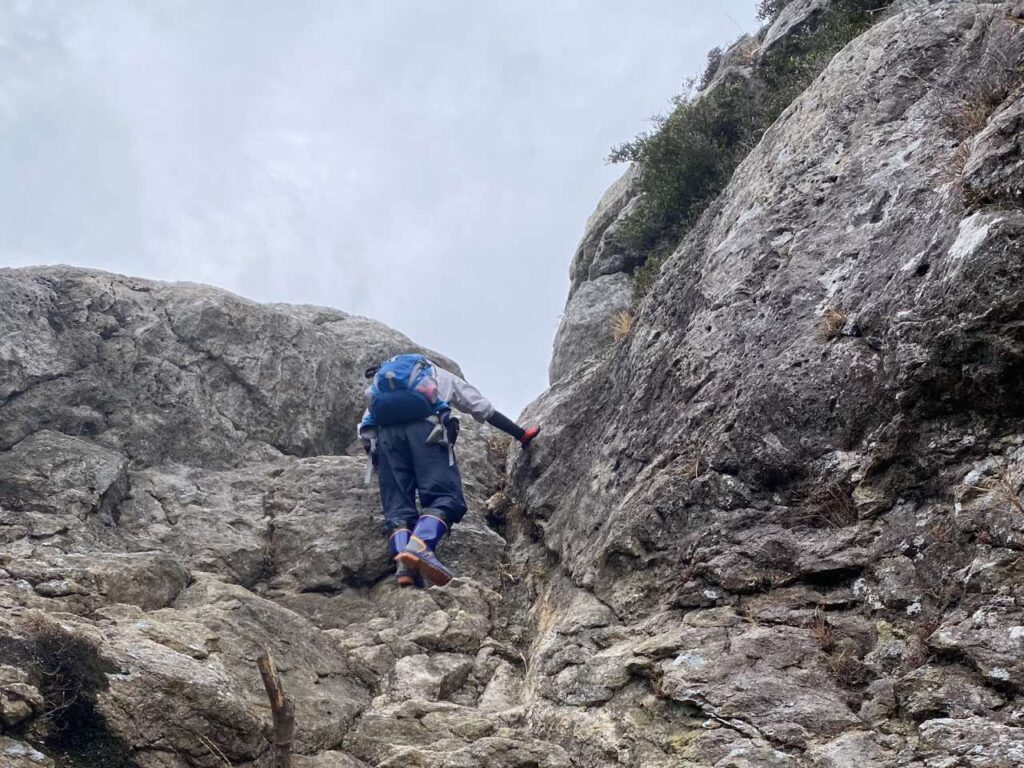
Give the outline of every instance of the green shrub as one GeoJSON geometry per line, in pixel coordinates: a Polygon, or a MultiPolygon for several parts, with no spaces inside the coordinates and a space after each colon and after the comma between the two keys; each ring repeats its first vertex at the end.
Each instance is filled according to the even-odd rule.
{"type": "Polygon", "coordinates": [[[774,21],[785,7],[790,4],[793,0],[760,0],[757,9],[757,19],[770,23],[774,21]]]}
{"type": "Polygon", "coordinates": [[[662,264],[670,252],[666,248],[658,252],[649,254],[634,274],[634,303],[638,303],[648,293],[657,279],[662,264]]]}
{"type": "Polygon", "coordinates": [[[610,156],[612,162],[639,161],[643,168],[640,184],[644,196],[635,213],[625,220],[617,233],[620,241],[630,252],[646,254],[673,247],[683,233],[722,190],[739,162],[763,132],[766,119],[762,105],[743,80],[733,79],[721,84],[702,98],[692,101],[676,99],[676,107],[654,133],[642,135],[633,141],[615,148],[610,156]]]}
{"type": "Polygon", "coordinates": [[[721,65],[724,53],[721,47],[715,47],[708,53],[706,66],[697,86],[698,90],[703,90],[710,84],[721,65]]]}
{"type": "Polygon", "coordinates": [[[891,4],[892,0],[837,0],[814,28],[793,36],[784,47],[775,50],[760,63],[759,74],[767,84],[776,117],[820,74],[835,55],[852,40],[866,30],[881,16],[881,12],[891,4]]]}
{"type": "MultiPolygon", "coordinates": [[[[807,87],[841,48],[872,24],[877,14],[892,0],[837,0],[816,26],[785,41],[756,63],[753,81],[739,74],[727,77],[712,90],[694,97],[687,95],[675,97],[670,115],[655,119],[655,129],[611,150],[609,162],[638,162],[643,169],[638,182],[641,197],[637,206],[616,231],[617,242],[640,264],[636,272],[635,300],[640,301],[656,278],[660,265],[730,180],[732,173],[786,107],[807,87]]],[[[775,14],[786,4],[781,0],[764,0],[760,13],[775,14]]],[[[703,85],[713,77],[721,55],[711,54],[703,85]]]]}

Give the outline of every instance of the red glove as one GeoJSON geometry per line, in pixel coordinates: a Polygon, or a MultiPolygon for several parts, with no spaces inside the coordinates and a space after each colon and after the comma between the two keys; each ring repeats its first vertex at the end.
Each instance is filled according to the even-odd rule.
{"type": "Polygon", "coordinates": [[[540,433],[540,427],[534,426],[526,429],[523,436],[520,441],[520,442],[523,447],[527,447],[532,440],[540,433]]]}

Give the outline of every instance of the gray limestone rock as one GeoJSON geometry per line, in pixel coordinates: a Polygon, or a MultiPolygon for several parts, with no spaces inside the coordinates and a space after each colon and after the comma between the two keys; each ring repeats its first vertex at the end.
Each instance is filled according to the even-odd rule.
{"type": "MultiPolygon", "coordinates": [[[[560,378],[526,412],[545,426],[544,439],[513,465],[509,502],[526,517],[508,555],[515,563],[540,541],[565,577],[596,596],[616,618],[603,632],[582,628],[563,638],[534,611],[535,689],[556,709],[567,704],[620,713],[619,730],[640,741],[644,726],[628,727],[647,690],[672,700],[695,720],[678,726],[693,765],[713,765],[724,758],[697,729],[800,753],[820,765],[955,765],[968,730],[938,739],[934,720],[952,710],[991,731],[992,748],[978,753],[1006,761],[1016,732],[999,714],[1019,696],[1019,530],[1021,458],[1020,383],[1024,214],[1013,198],[990,193],[1016,177],[1019,90],[1010,90],[965,145],[948,94],[988,92],[994,50],[1012,64],[1024,56],[1024,35],[1005,17],[1012,4],[909,3],[850,44],[775,124],[736,172],[730,185],[664,265],[626,340],[560,378]],[[662,616],[661,655],[644,652],[636,637],[650,617],[662,616]],[[671,633],[673,610],[709,624],[671,633]],[[721,605],[750,624],[722,621],[721,605]]],[[[617,740],[595,725],[574,753],[599,752],[617,740]]],[[[651,765],[669,753],[669,742],[650,739],[651,765]]],[[[795,3],[790,11],[810,12],[813,3],[795,3]]]]}
{"type": "Polygon", "coordinates": [[[122,454],[85,439],[65,435],[42,428],[0,455],[0,505],[17,512],[38,513],[83,520],[90,514],[111,517],[127,490],[127,458],[122,454]]]}
{"type": "MultiPolygon", "coordinates": [[[[772,127],[662,270],[625,339],[611,345],[611,316],[632,304],[631,263],[615,248],[615,228],[636,198],[636,168],[612,187],[589,222],[572,267],[573,290],[552,359],[552,386],[528,411],[545,429],[528,451],[490,442],[488,429],[467,421],[457,450],[471,511],[441,551],[460,576],[445,588],[400,590],[390,577],[376,493],[362,484],[363,458],[353,439],[367,364],[416,345],[378,323],[325,308],[260,305],[202,285],[172,285],[64,267],[0,270],[0,758],[14,768],[53,767],[67,724],[86,722],[67,765],[96,753],[144,768],[267,767],[271,718],[254,659],[270,649],[296,708],[298,768],[566,768],[573,766],[788,768],[1011,766],[1021,762],[1024,619],[1021,608],[1024,351],[1024,216],[1014,190],[1020,175],[1020,88],[1010,89],[966,138],[948,95],[990,88],[992,51],[1014,62],[1024,55],[1024,33],[1006,17],[1013,3],[905,3],[848,46],[772,127]]],[[[731,53],[737,68],[759,40],[782,47],[824,4],[795,1],[763,37],[751,37],[731,53]]]]}
{"type": "MultiPolygon", "coordinates": [[[[238,766],[263,766],[268,756],[269,711],[254,660],[264,648],[272,651],[297,710],[297,749],[327,765],[358,765],[340,750],[346,735],[382,688],[399,701],[409,693],[400,683],[403,658],[424,658],[428,669],[443,669],[432,698],[450,697],[464,684],[472,702],[491,679],[473,677],[473,655],[490,632],[499,568],[505,541],[483,523],[483,506],[500,479],[497,458],[486,428],[467,423],[457,450],[472,511],[445,545],[445,556],[461,574],[479,579],[438,592],[400,594],[392,582],[376,484],[365,485],[362,451],[347,454],[361,410],[365,365],[416,345],[384,326],[329,309],[259,305],[204,286],[162,284],[70,268],[0,270],[3,359],[0,408],[0,645],[6,662],[0,680],[0,723],[27,732],[45,753],[62,726],[63,710],[54,705],[51,677],[59,657],[74,697],[95,712],[94,738],[112,744],[142,768],[204,768],[219,755],[238,766]],[[423,614],[406,613],[422,597],[423,614]],[[366,622],[375,628],[363,642],[366,622]]],[[[431,352],[440,363],[458,371],[456,364],[431,352]]]]}
{"type": "Polygon", "coordinates": [[[617,313],[630,311],[632,305],[633,279],[623,272],[601,276],[583,283],[568,301],[556,335],[549,373],[552,382],[559,380],[571,372],[576,365],[607,348],[613,341],[613,322],[617,313]]]}
{"type": "Polygon", "coordinates": [[[0,756],[3,760],[4,768],[54,768],[54,761],[26,743],[0,735],[0,756]]]}
{"type": "Polygon", "coordinates": [[[1019,87],[1013,97],[1007,100],[1004,106],[988,119],[987,125],[979,135],[969,140],[970,152],[962,175],[965,192],[973,204],[996,203],[1019,207],[1024,204],[1024,121],[1024,88],[1019,87]]]}
{"type": "Polygon", "coordinates": [[[637,196],[636,181],[641,169],[633,163],[608,189],[587,221],[583,234],[570,267],[570,276],[573,294],[586,281],[600,276],[622,271],[628,266],[627,258],[615,244],[614,235],[616,223],[629,213],[637,196]]]}
{"type": "Polygon", "coordinates": [[[765,32],[759,51],[760,56],[768,53],[776,46],[786,41],[790,36],[811,24],[832,4],[832,0],[794,0],[785,6],[765,32]]]}
{"type": "MultiPolygon", "coordinates": [[[[957,760],[959,764],[971,768],[1010,768],[1024,762],[1024,730],[977,717],[961,719],[941,719],[931,720],[923,724],[920,730],[923,747],[946,758],[946,765],[957,765],[950,760],[957,760]]],[[[936,760],[927,765],[939,765],[936,760]]]]}
{"type": "Polygon", "coordinates": [[[1014,598],[998,596],[968,615],[961,611],[955,614],[928,638],[929,646],[942,651],[963,654],[973,663],[987,680],[996,685],[1003,685],[1019,688],[1024,684],[1024,615],[1014,598]]]}

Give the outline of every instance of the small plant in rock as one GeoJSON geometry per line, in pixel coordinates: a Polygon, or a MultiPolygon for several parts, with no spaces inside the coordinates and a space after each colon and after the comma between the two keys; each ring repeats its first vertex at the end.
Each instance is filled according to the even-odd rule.
{"type": "Polygon", "coordinates": [[[940,613],[945,613],[960,604],[967,592],[967,580],[959,575],[959,564],[954,560],[947,564],[940,553],[924,558],[916,564],[917,576],[918,580],[923,586],[923,592],[934,604],[940,613]]]}
{"type": "Polygon", "coordinates": [[[998,498],[1019,514],[1024,515],[1024,504],[1021,500],[1020,493],[1020,483],[1013,479],[1006,465],[1000,465],[997,475],[988,481],[987,488],[998,498]]]}
{"type": "MultiPolygon", "coordinates": [[[[719,73],[719,59],[712,53],[701,85],[706,86],[715,79],[715,87],[702,91],[697,99],[692,96],[697,84],[690,80],[685,93],[673,99],[671,112],[654,119],[654,129],[612,149],[608,162],[637,162],[642,170],[637,182],[640,193],[637,204],[616,231],[615,240],[638,263],[634,287],[635,301],[640,302],[657,277],[660,267],[728,183],[735,169],[795,98],[820,74],[838,51],[875,22],[891,0],[833,0],[815,22],[763,55],[756,54],[752,38],[747,62],[754,72],[743,74],[719,73]]],[[[789,0],[762,0],[759,10],[763,20],[774,20],[789,0]]]]}
{"type": "Polygon", "coordinates": [[[635,318],[634,314],[628,310],[621,310],[612,317],[611,324],[611,331],[614,341],[619,341],[626,337],[630,332],[633,326],[635,318]]]}
{"type": "Polygon", "coordinates": [[[824,483],[798,498],[789,513],[788,522],[792,525],[803,525],[818,527],[839,529],[854,525],[859,521],[858,513],[849,489],[841,483],[833,481],[824,483]]]}
{"type": "Polygon", "coordinates": [[[844,648],[836,651],[829,657],[828,662],[829,671],[839,684],[847,688],[855,688],[864,684],[868,676],[867,669],[861,660],[849,649],[844,648]]]}
{"type": "Polygon", "coordinates": [[[827,653],[832,651],[835,644],[834,631],[832,625],[828,620],[823,609],[819,606],[815,611],[810,627],[811,637],[821,649],[827,653]]]}
{"type": "Polygon", "coordinates": [[[81,698],[90,678],[101,673],[96,667],[96,648],[88,638],[72,636],[57,625],[41,622],[36,626],[32,651],[41,680],[41,687],[44,694],[45,708],[43,717],[52,731],[63,731],[69,714],[81,698]]]}
{"type": "Polygon", "coordinates": [[[714,47],[708,54],[706,67],[697,86],[698,90],[703,90],[711,83],[719,69],[723,58],[723,51],[721,47],[714,47]]]}
{"type": "MultiPolygon", "coordinates": [[[[975,209],[989,201],[979,191],[962,186],[963,173],[972,152],[971,139],[983,131],[994,113],[1024,81],[1024,63],[1010,60],[1002,51],[994,50],[987,52],[985,66],[978,68],[978,79],[954,86],[945,86],[920,78],[930,89],[937,115],[949,125],[952,134],[959,143],[950,157],[946,168],[939,173],[940,181],[958,185],[967,210],[975,209]]],[[[999,190],[994,197],[1015,200],[1014,190],[999,190]]]]}
{"type": "Polygon", "coordinates": [[[643,297],[647,295],[660,274],[661,267],[665,260],[671,253],[671,249],[666,246],[662,246],[652,250],[647,256],[644,262],[634,274],[634,304],[639,304],[643,297]]]}
{"type": "Polygon", "coordinates": [[[489,527],[501,535],[505,536],[512,518],[523,518],[522,511],[504,490],[500,490],[487,500],[485,510],[485,521],[489,527]]]}
{"type": "Polygon", "coordinates": [[[95,643],[84,635],[66,630],[58,624],[40,620],[34,626],[29,651],[45,704],[41,720],[47,746],[55,753],[66,757],[69,765],[80,765],[92,768],[129,768],[135,764],[129,758],[126,746],[108,731],[102,716],[95,708],[95,694],[107,687],[106,673],[112,670],[102,658],[95,643]]]}
{"type": "Polygon", "coordinates": [[[940,622],[935,618],[922,621],[915,625],[907,640],[907,653],[904,659],[904,667],[909,670],[917,668],[927,663],[931,657],[928,645],[928,638],[940,627],[940,622]]]}
{"type": "Polygon", "coordinates": [[[779,15],[786,6],[790,4],[793,0],[759,0],[756,13],[758,19],[762,21],[773,22],[779,15]]]}
{"type": "Polygon", "coordinates": [[[832,340],[840,335],[848,319],[848,313],[837,307],[828,307],[824,312],[818,325],[817,332],[819,338],[824,341],[832,340]]]}
{"type": "Polygon", "coordinates": [[[955,542],[956,530],[956,526],[950,517],[944,517],[933,523],[928,529],[927,534],[927,541],[929,545],[944,544],[949,544],[955,542]]]}
{"type": "Polygon", "coordinates": [[[858,513],[852,497],[848,489],[839,483],[831,482],[822,486],[812,500],[817,506],[822,519],[833,528],[841,528],[856,524],[858,520],[858,513]]]}
{"type": "Polygon", "coordinates": [[[756,604],[750,601],[742,602],[742,595],[737,606],[739,615],[749,624],[753,626],[760,626],[758,614],[758,608],[756,604]]]}
{"type": "Polygon", "coordinates": [[[971,100],[965,103],[956,118],[957,133],[966,138],[974,136],[983,130],[995,108],[1000,104],[1002,100],[996,101],[992,94],[990,93],[980,94],[971,100]]]}
{"type": "Polygon", "coordinates": [[[938,179],[944,183],[961,184],[965,168],[970,158],[971,152],[971,144],[966,141],[960,143],[950,158],[947,166],[939,172],[938,179]]]}
{"type": "Polygon", "coordinates": [[[1008,467],[1000,462],[995,476],[988,478],[979,485],[967,486],[982,493],[990,493],[1018,513],[1024,515],[1024,503],[1021,499],[1020,493],[1021,483],[1013,478],[1008,467]]]}
{"type": "Polygon", "coordinates": [[[503,465],[507,457],[508,449],[512,443],[512,438],[502,433],[496,433],[492,432],[486,439],[485,445],[488,456],[491,461],[496,464],[503,465]]]}
{"type": "Polygon", "coordinates": [[[992,50],[987,53],[984,65],[978,68],[978,78],[962,84],[947,86],[920,78],[929,88],[935,101],[935,108],[950,126],[954,137],[962,142],[980,133],[997,110],[1024,81],[1024,63],[1012,60],[1002,51],[992,50]]]}

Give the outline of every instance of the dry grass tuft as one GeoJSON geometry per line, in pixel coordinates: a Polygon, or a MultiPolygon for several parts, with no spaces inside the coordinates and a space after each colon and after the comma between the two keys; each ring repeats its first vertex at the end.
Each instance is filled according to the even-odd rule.
{"type": "Polygon", "coordinates": [[[756,604],[749,601],[743,603],[741,595],[740,601],[737,605],[739,615],[749,624],[753,626],[760,626],[758,619],[758,608],[756,604]]]}
{"type": "Polygon", "coordinates": [[[958,605],[965,598],[970,572],[965,570],[974,557],[974,549],[968,545],[968,533],[959,525],[956,517],[950,514],[936,516],[924,531],[923,545],[914,560],[915,582],[921,596],[927,599],[935,613],[940,615],[958,605]]]}
{"type": "Polygon", "coordinates": [[[85,690],[92,686],[103,673],[96,645],[89,638],[68,633],[58,624],[40,620],[32,624],[34,630],[32,652],[33,659],[40,676],[45,705],[42,719],[51,730],[61,732],[69,726],[69,716],[78,704],[85,690]]]}
{"type": "Polygon", "coordinates": [[[818,486],[797,501],[795,506],[790,509],[788,520],[791,525],[803,525],[839,529],[854,525],[859,521],[858,513],[849,489],[840,483],[834,481],[818,486]]]}
{"type": "Polygon", "coordinates": [[[998,98],[995,92],[984,92],[976,95],[964,102],[954,121],[955,125],[960,136],[967,138],[975,136],[985,128],[990,117],[1003,99],[998,98]]]}
{"type": "Polygon", "coordinates": [[[509,448],[513,441],[511,437],[503,433],[491,432],[486,439],[486,449],[489,458],[493,463],[504,466],[509,448]]]}
{"type": "Polygon", "coordinates": [[[982,484],[969,486],[975,490],[985,493],[991,493],[1018,513],[1024,515],[1024,504],[1021,499],[1020,494],[1021,483],[1015,480],[1011,475],[1008,466],[999,463],[997,475],[987,479],[982,484]]]}
{"type": "Polygon", "coordinates": [[[811,637],[821,649],[827,653],[832,651],[835,645],[835,641],[833,628],[821,607],[818,607],[815,611],[814,617],[810,626],[811,637]]]}
{"type": "MultiPolygon", "coordinates": [[[[1020,85],[1024,80],[1024,68],[1019,61],[1011,59],[1004,51],[991,50],[986,53],[984,62],[979,68],[979,78],[960,83],[949,85],[913,75],[928,87],[935,116],[947,124],[953,136],[959,144],[951,157],[946,168],[939,170],[939,181],[959,183],[971,152],[971,139],[984,129],[992,116],[1020,85]]],[[[1007,19],[1014,23],[1024,25],[1024,21],[1007,15],[1007,19]]],[[[974,205],[969,199],[964,201],[970,207],[974,205]]]]}
{"type": "Polygon", "coordinates": [[[218,762],[225,768],[234,768],[234,766],[217,746],[205,736],[197,731],[191,731],[201,741],[211,757],[218,762]]]}
{"type": "Polygon", "coordinates": [[[837,641],[834,628],[828,619],[822,606],[818,606],[808,627],[811,637],[821,650],[828,655],[827,666],[830,673],[842,686],[852,688],[862,685],[866,680],[867,672],[864,664],[850,648],[850,640],[837,641]]]}
{"type": "Polygon", "coordinates": [[[953,520],[947,516],[939,519],[930,526],[927,531],[929,544],[953,544],[956,540],[957,528],[953,520]]]}
{"type": "Polygon", "coordinates": [[[964,140],[976,135],[984,129],[991,117],[1024,80],[1024,69],[1019,61],[1011,60],[1003,51],[988,51],[984,65],[986,73],[983,81],[957,91],[939,88],[940,108],[946,113],[957,137],[964,140]]]}
{"type": "Polygon", "coordinates": [[[835,338],[839,336],[848,318],[848,313],[836,307],[829,307],[824,312],[817,329],[818,337],[823,341],[827,341],[835,338]]]}
{"type": "Polygon", "coordinates": [[[864,664],[851,652],[844,649],[834,653],[829,657],[828,666],[833,677],[843,686],[849,688],[855,688],[865,683],[867,676],[867,671],[864,664]]]}
{"type": "Polygon", "coordinates": [[[621,310],[613,316],[611,323],[611,331],[614,341],[618,341],[626,337],[630,332],[634,324],[635,317],[633,313],[627,310],[621,310]]]}
{"type": "Polygon", "coordinates": [[[1003,465],[996,476],[988,481],[987,486],[1000,500],[1009,505],[1018,513],[1024,515],[1024,504],[1021,500],[1019,490],[1020,484],[1012,478],[1007,467],[1003,465]]]}
{"type": "Polygon", "coordinates": [[[963,174],[971,154],[971,142],[965,140],[959,144],[951,157],[947,166],[940,170],[938,178],[942,183],[949,183],[958,184],[962,182],[963,178],[963,174]]]}
{"type": "Polygon", "coordinates": [[[915,669],[927,663],[931,657],[928,645],[928,639],[941,625],[939,621],[935,619],[922,621],[915,626],[907,642],[908,651],[903,663],[906,669],[915,669]]]}
{"type": "Polygon", "coordinates": [[[692,480],[698,479],[710,466],[702,451],[703,447],[698,449],[681,455],[677,462],[677,466],[681,467],[686,477],[692,480]]]}

